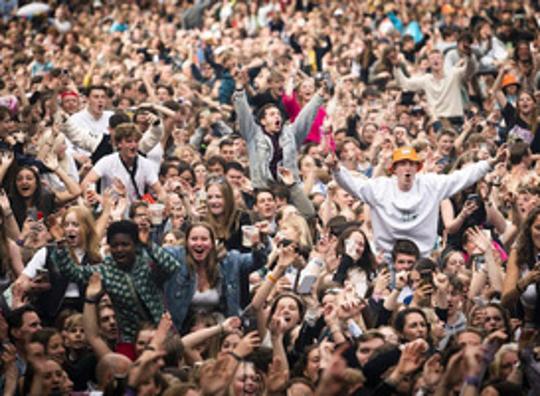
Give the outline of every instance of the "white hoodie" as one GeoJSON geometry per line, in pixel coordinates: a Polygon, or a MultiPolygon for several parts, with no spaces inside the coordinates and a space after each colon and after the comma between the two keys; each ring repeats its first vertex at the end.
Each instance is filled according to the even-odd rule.
{"type": "Polygon", "coordinates": [[[448,175],[428,174],[417,174],[412,188],[407,192],[399,190],[396,176],[382,177],[367,180],[353,177],[343,166],[333,174],[339,185],[354,196],[367,203],[371,210],[371,217],[376,249],[385,252],[390,253],[396,239],[410,239],[418,245],[422,256],[428,256],[434,247],[436,241],[440,202],[476,182],[491,170],[488,161],[480,161],[448,175]]]}

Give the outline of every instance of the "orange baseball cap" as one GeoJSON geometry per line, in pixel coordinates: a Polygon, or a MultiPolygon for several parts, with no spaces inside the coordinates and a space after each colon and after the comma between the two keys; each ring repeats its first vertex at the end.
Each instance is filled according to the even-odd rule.
{"type": "Polygon", "coordinates": [[[392,164],[389,171],[393,171],[393,168],[396,163],[405,160],[416,162],[418,166],[418,170],[420,170],[423,164],[416,151],[413,147],[404,146],[399,148],[395,149],[392,155],[392,164]]]}
{"type": "Polygon", "coordinates": [[[507,73],[504,76],[501,83],[501,87],[503,88],[507,87],[511,85],[519,85],[519,81],[517,79],[515,75],[507,73]]]}

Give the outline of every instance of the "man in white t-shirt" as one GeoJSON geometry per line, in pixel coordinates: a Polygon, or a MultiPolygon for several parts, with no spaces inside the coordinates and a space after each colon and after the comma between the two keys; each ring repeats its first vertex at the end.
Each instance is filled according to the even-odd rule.
{"type": "Polygon", "coordinates": [[[147,188],[151,188],[161,201],[165,201],[165,193],[159,181],[157,172],[151,161],[138,154],[138,145],[142,135],[136,125],[131,123],[125,123],[117,126],[114,133],[114,139],[118,152],[111,154],[105,156],[98,161],[83,180],[82,185],[83,191],[86,191],[89,184],[95,183],[101,179],[101,187],[103,191],[112,185],[115,179],[119,179],[126,188],[127,197],[130,202],[140,199],[146,193],[147,188]]]}
{"type": "MultiPolygon", "coordinates": [[[[112,111],[105,110],[107,98],[106,87],[97,85],[88,87],[87,100],[87,106],[83,109],[75,113],[69,117],[69,121],[79,128],[90,132],[94,135],[101,136],[99,135],[108,134],[109,118],[113,115],[112,111]]],[[[89,152],[77,147],[74,147],[79,156],[76,157],[78,161],[85,161],[90,156],[89,152]]]]}
{"type": "Polygon", "coordinates": [[[416,175],[422,167],[422,163],[413,147],[400,147],[394,151],[392,158],[392,177],[379,177],[366,180],[362,178],[352,176],[344,166],[338,167],[335,156],[329,155],[326,162],[329,168],[334,170],[334,176],[338,184],[349,193],[368,204],[371,210],[371,217],[375,243],[378,250],[389,254],[396,240],[401,239],[411,239],[419,248],[422,256],[428,256],[434,247],[437,236],[437,228],[440,202],[476,182],[486,175],[497,163],[506,159],[506,148],[500,148],[495,158],[470,165],[448,175],[430,173],[416,175]]]}
{"type": "Polygon", "coordinates": [[[108,134],[109,119],[114,112],[106,110],[105,109],[107,98],[106,87],[97,85],[88,87],[87,102],[87,106],[82,110],[73,114],[70,118],[70,120],[77,124],[81,128],[92,131],[95,134],[108,134]]]}

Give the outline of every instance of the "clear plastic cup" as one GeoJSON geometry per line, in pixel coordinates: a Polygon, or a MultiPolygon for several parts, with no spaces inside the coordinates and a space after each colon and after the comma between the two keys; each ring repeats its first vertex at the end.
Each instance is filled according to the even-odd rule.
{"type": "Polygon", "coordinates": [[[252,225],[245,225],[241,227],[242,231],[242,245],[245,247],[252,247],[253,245],[253,240],[255,233],[259,232],[257,227],[252,225]]]}
{"type": "Polygon", "coordinates": [[[158,225],[162,224],[163,220],[163,214],[165,206],[163,204],[159,203],[149,204],[149,208],[151,223],[154,225],[158,225]]]}

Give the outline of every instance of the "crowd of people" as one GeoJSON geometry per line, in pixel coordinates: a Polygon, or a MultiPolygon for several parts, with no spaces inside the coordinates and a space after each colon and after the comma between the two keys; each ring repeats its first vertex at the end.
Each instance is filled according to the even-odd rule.
{"type": "Polygon", "coordinates": [[[24,0],[0,3],[0,385],[3,395],[221,395],[228,396],[539,395],[540,385],[540,5],[532,0],[360,0],[356,1],[272,0],[51,1],[39,10],[24,0]]]}

